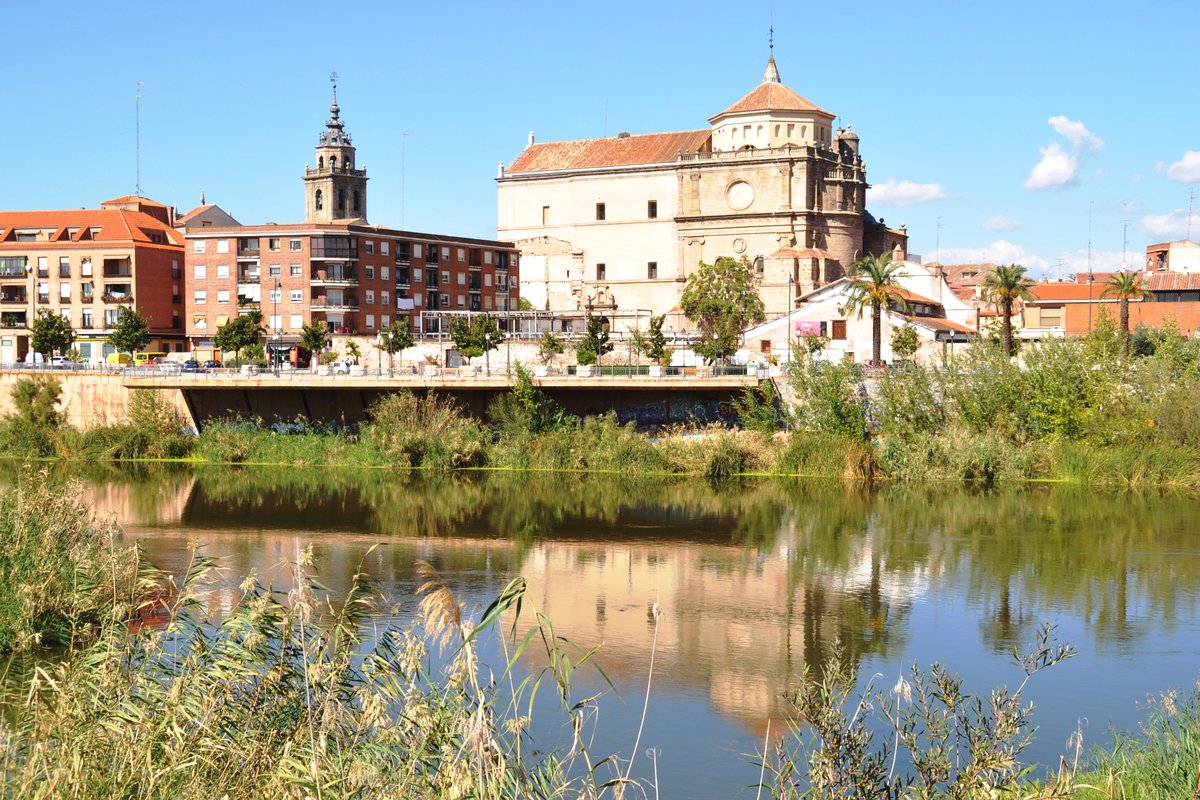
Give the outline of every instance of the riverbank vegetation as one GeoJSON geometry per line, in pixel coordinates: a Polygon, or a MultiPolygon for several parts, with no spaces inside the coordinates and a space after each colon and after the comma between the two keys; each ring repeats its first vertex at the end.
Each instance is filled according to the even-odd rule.
{"type": "MultiPolygon", "coordinates": [[[[311,551],[300,553],[286,586],[264,587],[253,574],[233,588],[210,559],[195,551],[176,588],[158,594],[152,625],[128,626],[129,612],[66,613],[56,640],[66,645],[22,679],[8,678],[6,712],[0,720],[0,793],[15,797],[325,797],[627,798],[672,795],[671,785],[632,775],[628,753],[593,753],[590,745],[603,698],[577,696],[578,671],[603,663],[604,653],[575,647],[535,607],[518,578],[473,620],[430,565],[422,565],[419,613],[411,626],[389,627],[378,614],[400,598],[381,596],[361,567],[337,602],[316,579],[311,551]],[[204,604],[228,610],[212,619],[204,604]]],[[[913,670],[892,686],[863,689],[857,675],[854,637],[840,638],[792,696],[795,728],[774,731],[761,757],[764,795],[779,798],[908,797],[1167,798],[1190,797],[1200,765],[1200,722],[1194,693],[1164,695],[1150,713],[1139,737],[1120,735],[1115,748],[1085,759],[1077,739],[1049,782],[1039,784],[1020,756],[1034,729],[1023,681],[1071,655],[1043,628],[1020,635],[1035,645],[1017,658],[1016,688],[976,694],[942,666],[913,670]]],[[[89,550],[76,548],[82,507],[60,498],[79,496],[41,472],[26,472],[0,509],[6,527],[18,515],[43,521],[39,542],[82,576],[113,570],[109,563],[89,572],[89,550]]],[[[695,482],[682,502],[763,504],[695,482]]],[[[239,498],[247,482],[220,469],[211,476],[213,498],[239,498]]],[[[613,491],[599,505],[637,503],[614,477],[613,491]]],[[[498,493],[523,489],[522,476],[497,475],[498,493]]],[[[135,568],[102,592],[141,586],[135,568]]],[[[72,585],[49,578],[48,592],[67,594],[72,585]]],[[[979,510],[964,497],[963,526],[979,510]]],[[[837,518],[812,521],[807,510],[803,518],[822,528],[839,525],[837,518]]]]}
{"type": "Polygon", "coordinates": [[[785,376],[744,392],[735,406],[737,425],[698,424],[644,432],[608,417],[576,418],[555,405],[518,365],[512,391],[491,402],[485,422],[469,415],[446,396],[400,392],[378,401],[362,426],[323,429],[300,423],[265,425],[262,420],[231,419],[207,425],[198,437],[180,433],[180,422],[152,392],[135,392],[126,423],[81,432],[64,425],[56,407],[61,393],[55,382],[20,381],[13,395],[17,411],[0,422],[0,451],[13,456],[82,460],[179,459],[220,463],[371,466],[432,470],[482,468],[724,476],[751,473],[835,477],[851,482],[924,481],[983,484],[1048,481],[1131,488],[1200,488],[1200,344],[1170,328],[1136,331],[1128,342],[1103,314],[1091,336],[1024,346],[1018,362],[1004,356],[998,343],[983,341],[942,366],[902,365],[866,376],[860,366],[815,359],[802,347],[785,376]]]}

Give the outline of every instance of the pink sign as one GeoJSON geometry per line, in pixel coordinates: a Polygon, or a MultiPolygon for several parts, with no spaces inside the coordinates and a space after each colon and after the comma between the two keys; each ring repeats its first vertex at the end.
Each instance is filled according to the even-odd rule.
{"type": "Polygon", "coordinates": [[[815,336],[822,336],[821,325],[820,321],[798,321],[794,323],[796,337],[815,336]]]}

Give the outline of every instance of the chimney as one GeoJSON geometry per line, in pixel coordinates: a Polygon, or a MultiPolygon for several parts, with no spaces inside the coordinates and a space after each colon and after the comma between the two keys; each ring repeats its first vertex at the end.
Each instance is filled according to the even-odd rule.
{"type": "Polygon", "coordinates": [[[528,135],[528,145],[526,146],[531,146],[535,144],[535,136],[533,131],[530,131],[528,135]]]}

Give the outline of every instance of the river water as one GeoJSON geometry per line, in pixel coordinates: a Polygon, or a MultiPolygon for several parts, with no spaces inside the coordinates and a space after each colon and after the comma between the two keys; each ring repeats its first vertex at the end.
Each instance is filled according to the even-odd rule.
{"type": "MultiPolygon", "coordinates": [[[[431,561],[470,613],[478,614],[514,575],[528,580],[529,601],[553,620],[556,631],[583,647],[603,646],[597,659],[619,691],[602,699],[593,752],[629,752],[637,732],[655,632],[653,604],[661,610],[648,712],[635,774],[649,776],[648,750],[655,752],[662,798],[753,797],[758,773],[751,760],[768,730],[785,730],[790,692],[804,667],[819,668],[839,640],[866,675],[889,687],[906,666],[941,661],[979,692],[1023,678],[1008,655],[1014,645],[1030,644],[1039,623],[1049,620],[1080,655],[1036,677],[1028,689],[1039,731],[1028,757],[1055,766],[1071,730],[1082,723],[1088,744],[1106,744],[1110,728],[1135,729],[1147,696],[1173,687],[1187,689],[1200,675],[1200,542],[1195,501],[1187,497],[1092,493],[1058,486],[987,494],[897,486],[873,493],[822,482],[761,479],[713,485],[705,481],[551,475],[486,474],[429,478],[378,471],[203,468],[98,472],[80,476],[99,511],[114,514],[158,566],[181,572],[194,539],[227,567],[225,583],[210,593],[217,614],[236,601],[239,580],[254,569],[265,582],[287,585],[287,562],[311,544],[321,581],[339,595],[362,560],[404,622],[416,611],[417,559],[431,561]]],[[[585,670],[578,678],[580,694],[605,688],[603,679],[585,670]]]]}

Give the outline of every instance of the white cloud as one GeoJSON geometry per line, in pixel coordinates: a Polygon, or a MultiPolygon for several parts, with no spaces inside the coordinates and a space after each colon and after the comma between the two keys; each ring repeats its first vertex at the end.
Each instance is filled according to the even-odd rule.
{"type": "MultiPolygon", "coordinates": [[[[1166,239],[1181,238],[1188,233],[1188,210],[1180,208],[1164,214],[1147,214],[1142,217],[1139,223],[1140,228],[1146,233],[1159,239],[1166,239]]],[[[1200,212],[1193,211],[1191,219],[1191,232],[1195,234],[1200,231],[1200,212]]]]}
{"type": "Polygon", "coordinates": [[[1104,147],[1104,141],[1099,137],[1091,133],[1081,121],[1073,121],[1062,115],[1050,117],[1048,123],[1056,133],[1069,140],[1076,149],[1091,152],[1100,152],[1104,147]]]}
{"type": "MultiPolygon", "coordinates": [[[[1060,189],[1075,185],[1080,181],[1080,154],[1100,153],[1106,145],[1102,139],[1089,131],[1082,121],[1073,121],[1061,114],[1048,119],[1048,123],[1055,132],[1070,142],[1071,146],[1069,151],[1058,142],[1051,142],[1046,148],[1038,148],[1043,158],[1034,166],[1024,184],[1025,188],[1032,190],[1060,189]]],[[[1104,174],[1097,171],[1097,176],[1104,174]]]]}
{"type": "MultiPolygon", "coordinates": [[[[1091,268],[1094,273],[1119,271],[1124,267],[1136,270],[1140,268],[1143,260],[1143,253],[1131,247],[1127,254],[1117,251],[1092,250],[1090,260],[1091,268]]],[[[1089,262],[1088,252],[1086,248],[1073,251],[1060,251],[1057,256],[1054,271],[1058,272],[1060,262],[1062,277],[1070,279],[1076,273],[1087,273],[1089,262]]]]}
{"type": "Polygon", "coordinates": [[[1021,227],[1022,223],[1019,221],[1005,216],[1001,214],[997,214],[985,221],[982,225],[984,229],[996,231],[1011,231],[1021,227]]]}
{"type": "Polygon", "coordinates": [[[981,247],[952,247],[942,248],[938,257],[943,264],[977,263],[1018,264],[1025,266],[1030,273],[1044,273],[1049,266],[1049,262],[1020,245],[1004,240],[997,240],[981,247]]]}
{"type": "Polygon", "coordinates": [[[1025,188],[1032,190],[1059,189],[1078,184],[1079,159],[1077,153],[1068,153],[1058,142],[1052,142],[1048,147],[1039,149],[1043,157],[1033,168],[1028,178],[1024,183],[1025,188]]]}
{"type": "Polygon", "coordinates": [[[867,199],[869,203],[900,206],[906,206],[945,199],[950,196],[944,187],[936,183],[919,184],[907,180],[897,181],[893,178],[889,178],[884,184],[871,186],[867,191],[867,199]]]}
{"type": "Polygon", "coordinates": [[[1189,183],[1194,182],[1200,182],[1200,151],[1187,151],[1180,160],[1170,165],[1167,169],[1167,178],[1173,181],[1189,183]]]}

